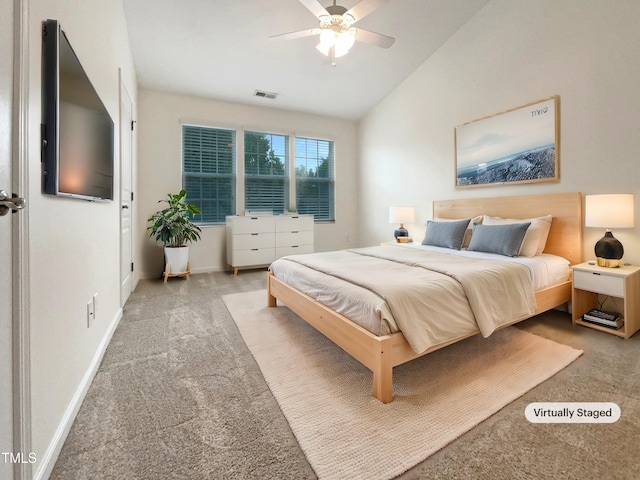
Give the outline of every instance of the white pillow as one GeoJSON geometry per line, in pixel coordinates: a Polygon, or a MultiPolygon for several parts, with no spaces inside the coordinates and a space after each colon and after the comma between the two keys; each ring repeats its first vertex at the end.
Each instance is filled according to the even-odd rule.
{"type": "Polygon", "coordinates": [[[520,256],[532,257],[541,254],[545,247],[553,216],[549,215],[535,218],[517,219],[506,219],[498,217],[492,217],[484,214],[482,225],[498,225],[532,222],[526,233],[520,249],[520,256]]]}
{"type": "MultiPolygon", "coordinates": [[[[469,246],[472,237],[473,231],[473,225],[482,223],[483,219],[483,214],[478,216],[471,219],[467,228],[465,234],[462,245],[462,248],[465,248],[469,246]]],[[[460,220],[461,219],[453,219],[436,217],[432,220],[440,222],[448,222],[460,220]]]]}

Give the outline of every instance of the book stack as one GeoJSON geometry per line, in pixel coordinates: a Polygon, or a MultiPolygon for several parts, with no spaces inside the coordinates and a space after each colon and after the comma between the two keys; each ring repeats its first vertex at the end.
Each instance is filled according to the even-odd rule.
{"type": "Polygon", "coordinates": [[[616,313],[605,312],[595,309],[593,309],[586,313],[582,317],[583,321],[605,327],[614,329],[618,329],[622,327],[624,323],[623,319],[620,315],[616,313]]]}

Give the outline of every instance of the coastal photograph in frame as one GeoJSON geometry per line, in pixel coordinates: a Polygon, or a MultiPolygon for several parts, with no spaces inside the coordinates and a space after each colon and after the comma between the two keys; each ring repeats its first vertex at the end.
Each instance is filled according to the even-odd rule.
{"type": "Polygon", "coordinates": [[[455,148],[455,188],[461,188],[523,183],[559,181],[559,96],[554,96],[501,113],[466,123],[454,128],[455,148]]]}

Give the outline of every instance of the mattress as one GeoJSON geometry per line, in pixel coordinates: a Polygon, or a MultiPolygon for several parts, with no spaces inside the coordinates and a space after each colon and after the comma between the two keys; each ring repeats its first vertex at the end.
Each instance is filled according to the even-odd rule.
{"type": "Polygon", "coordinates": [[[461,250],[455,250],[437,247],[423,245],[403,244],[392,244],[390,248],[415,248],[419,250],[428,250],[440,252],[444,254],[460,256],[471,258],[490,259],[511,263],[515,263],[525,265],[529,268],[534,290],[536,291],[544,289],[565,281],[570,277],[570,262],[565,258],[555,255],[544,253],[540,255],[532,257],[508,257],[496,254],[473,251],[461,250]]]}
{"type": "MultiPolygon", "coordinates": [[[[478,331],[487,336],[502,323],[506,324],[530,315],[535,307],[535,298],[532,305],[533,292],[569,279],[569,261],[547,253],[534,257],[519,257],[513,258],[479,252],[459,251],[428,246],[404,244],[390,246],[284,257],[271,264],[270,270],[277,278],[337,312],[376,335],[384,335],[401,331],[416,353],[420,353],[434,345],[478,331]],[[489,323],[479,323],[477,318],[485,316],[485,296],[483,291],[473,293],[468,285],[476,280],[468,280],[466,286],[456,275],[452,277],[425,270],[422,260],[415,262],[405,260],[425,257],[430,265],[436,260],[446,266],[451,262],[459,268],[459,264],[491,266],[495,278],[496,265],[503,271],[517,270],[527,277],[525,282],[508,295],[499,292],[488,307],[490,319],[489,323]],[[374,259],[372,264],[365,263],[362,257],[379,255],[390,258],[374,259]],[[416,290],[413,294],[416,300],[410,300],[400,296],[416,290]],[[350,277],[352,272],[361,269],[360,279],[350,277]],[[468,304],[469,299],[480,302],[482,308],[468,304]]],[[[481,279],[481,284],[488,291],[505,291],[520,281],[499,279],[495,288],[481,279]]]]}

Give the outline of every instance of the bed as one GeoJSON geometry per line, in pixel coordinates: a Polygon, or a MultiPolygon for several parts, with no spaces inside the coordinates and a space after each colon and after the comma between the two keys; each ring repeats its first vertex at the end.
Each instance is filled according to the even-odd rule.
{"type": "MultiPolygon", "coordinates": [[[[580,192],[558,194],[447,200],[433,202],[433,217],[448,220],[477,218],[482,215],[510,219],[526,219],[551,215],[552,219],[543,253],[536,259],[515,261],[516,277],[502,280],[503,284],[526,284],[522,271],[533,272],[532,267],[518,264],[538,263],[546,258],[554,265],[558,257],[565,259],[566,269],[564,274],[550,275],[543,282],[530,280],[530,293],[520,285],[521,295],[512,295],[511,299],[522,297],[522,304],[513,304],[513,311],[498,322],[494,318],[481,322],[478,315],[477,325],[470,326],[465,317],[475,318],[477,312],[463,313],[463,307],[445,311],[441,301],[439,318],[447,312],[448,318],[461,317],[461,325],[424,340],[415,338],[410,321],[402,316],[403,322],[373,321],[378,327],[369,325],[366,318],[358,318],[348,309],[336,307],[341,303],[332,303],[305,289],[304,284],[292,279],[308,278],[307,283],[316,283],[332,297],[344,296],[343,304],[354,304],[371,295],[365,287],[362,292],[347,290],[341,282],[342,270],[362,271],[356,289],[362,289],[361,283],[368,283],[369,271],[379,270],[388,277],[385,287],[372,287],[373,296],[382,297],[396,313],[404,304],[402,297],[392,297],[413,289],[419,281],[436,286],[446,282],[459,284],[469,298],[484,304],[482,295],[464,290],[480,278],[473,268],[468,268],[471,280],[464,280],[461,261],[448,254],[446,267],[438,267],[438,248],[433,248],[435,253],[422,253],[423,248],[404,245],[360,249],[299,257],[279,260],[272,265],[267,277],[268,305],[275,308],[279,303],[285,305],[373,372],[373,396],[386,404],[393,400],[392,368],[481,332],[484,337],[497,330],[568,302],[571,297],[571,283],[568,266],[582,262],[582,201],[580,192]],[[435,282],[422,267],[429,269],[454,271],[453,280],[446,277],[435,282]],[[283,262],[297,265],[290,275],[282,274],[283,262]],[[420,272],[417,278],[407,279],[407,270],[420,272]],[[316,261],[329,271],[316,272],[316,261]],[[397,293],[389,293],[398,282],[405,282],[395,289],[397,293]],[[382,294],[376,288],[385,288],[382,294]],[[333,285],[337,276],[339,284],[333,285]],[[416,254],[421,249],[419,260],[416,254]]],[[[499,262],[495,262],[495,272],[503,271],[499,262]]],[[[430,308],[427,301],[419,308],[430,308]]],[[[418,315],[422,317],[434,318],[434,315],[418,315]]],[[[406,316],[412,317],[410,308],[406,316]]]]}

